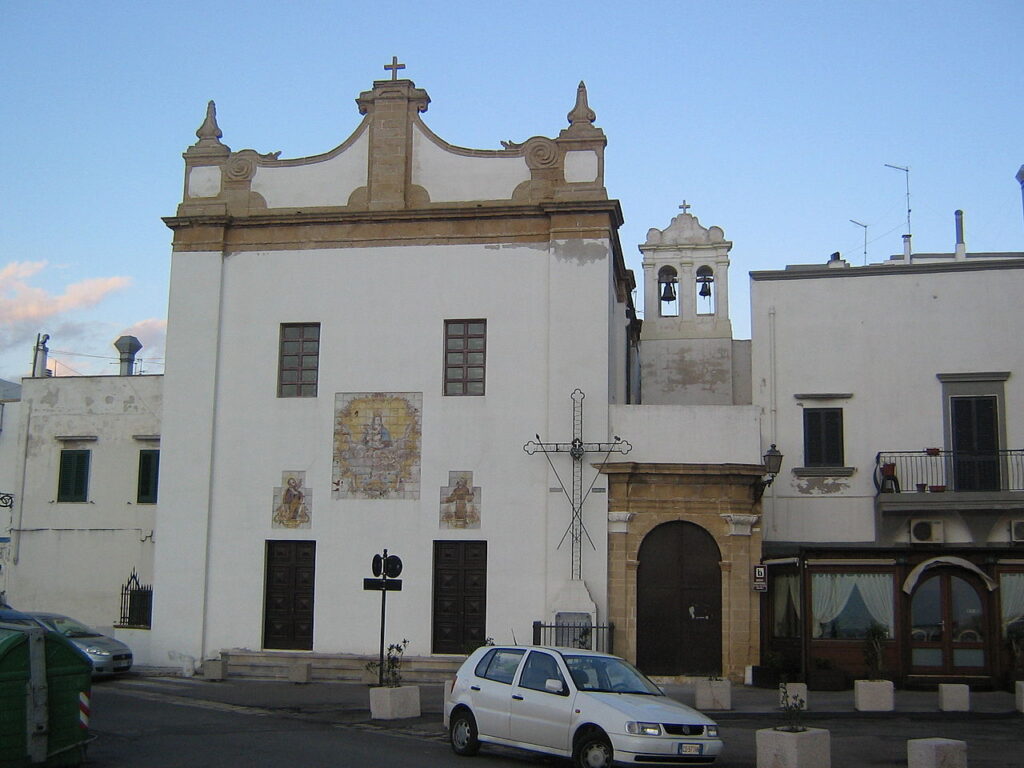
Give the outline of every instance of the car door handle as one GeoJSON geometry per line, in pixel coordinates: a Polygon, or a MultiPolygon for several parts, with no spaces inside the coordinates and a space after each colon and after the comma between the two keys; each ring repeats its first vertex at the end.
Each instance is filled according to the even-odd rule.
{"type": "Polygon", "coordinates": [[[474,691],[480,691],[480,688],[481,687],[473,685],[475,686],[471,686],[471,690],[474,691]]]}
{"type": "Polygon", "coordinates": [[[513,700],[521,701],[525,699],[522,695],[514,695],[512,696],[513,700]]]}

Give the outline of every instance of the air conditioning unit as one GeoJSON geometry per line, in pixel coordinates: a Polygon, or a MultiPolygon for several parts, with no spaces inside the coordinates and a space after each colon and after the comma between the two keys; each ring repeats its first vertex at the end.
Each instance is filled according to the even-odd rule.
{"type": "Polygon", "coordinates": [[[928,544],[941,543],[944,541],[943,520],[910,519],[910,542],[916,544],[928,544]]]}
{"type": "Polygon", "coordinates": [[[1019,543],[1024,543],[1024,519],[1016,519],[1010,521],[1010,537],[1012,542],[1019,543]]]}

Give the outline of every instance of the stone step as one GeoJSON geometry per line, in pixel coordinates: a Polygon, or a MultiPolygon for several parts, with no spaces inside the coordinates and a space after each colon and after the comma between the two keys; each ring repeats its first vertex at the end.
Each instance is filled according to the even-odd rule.
{"type": "MultiPolygon", "coordinates": [[[[378,656],[347,654],[324,654],[296,651],[256,651],[248,649],[229,649],[220,654],[226,676],[241,678],[293,680],[303,678],[303,666],[309,664],[309,680],[318,682],[341,681],[361,681],[369,684],[376,681],[377,675],[366,669],[366,664],[378,661],[378,656]]],[[[441,683],[452,678],[465,658],[460,656],[421,657],[408,656],[402,660],[401,674],[403,681],[417,683],[441,683]]]]}

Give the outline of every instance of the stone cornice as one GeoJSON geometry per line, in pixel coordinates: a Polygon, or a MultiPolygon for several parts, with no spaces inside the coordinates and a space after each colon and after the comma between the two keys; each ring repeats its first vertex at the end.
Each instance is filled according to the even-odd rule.
{"type": "Polygon", "coordinates": [[[615,462],[599,466],[595,465],[604,475],[662,475],[681,476],[698,479],[732,477],[752,482],[761,478],[765,472],[763,465],[726,463],[718,464],[694,464],[615,462]]]}

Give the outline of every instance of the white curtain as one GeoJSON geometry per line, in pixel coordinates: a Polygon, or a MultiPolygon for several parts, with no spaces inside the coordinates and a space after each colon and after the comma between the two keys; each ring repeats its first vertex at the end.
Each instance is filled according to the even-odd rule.
{"type": "Polygon", "coordinates": [[[1024,573],[1003,573],[1000,577],[1000,587],[1002,611],[1002,626],[1004,637],[1010,624],[1024,618],[1024,573]]]}
{"type": "Polygon", "coordinates": [[[821,637],[824,625],[834,620],[844,609],[856,584],[857,574],[814,574],[812,577],[813,637],[821,637]]]}
{"type": "Polygon", "coordinates": [[[891,638],[892,632],[894,609],[893,588],[893,577],[889,574],[856,574],[856,584],[862,599],[875,622],[887,629],[891,638]]]}
{"type": "Polygon", "coordinates": [[[773,577],[774,633],[776,637],[785,636],[786,629],[785,620],[787,603],[791,603],[798,620],[801,614],[801,605],[799,597],[799,574],[787,574],[773,577]]]}

